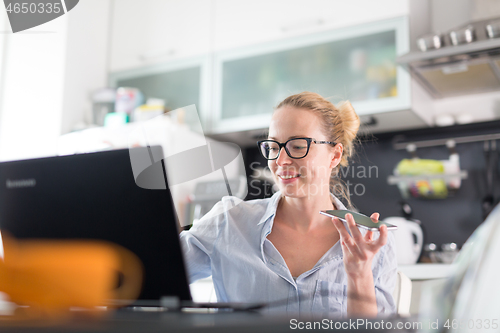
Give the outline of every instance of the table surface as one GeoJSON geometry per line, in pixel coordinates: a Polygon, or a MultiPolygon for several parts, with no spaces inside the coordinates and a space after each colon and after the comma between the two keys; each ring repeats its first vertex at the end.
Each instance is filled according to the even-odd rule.
{"type": "MultiPolygon", "coordinates": [[[[108,316],[100,318],[91,318],[87,315],[75,317],[65,322],[55,323],[49,323],[35,320],[16,322],[0,317],[0,329],[1,333],[20,332],[35,332],[39,333],[52,332],[56,333],[63,332],[95,332],[118,333],[139,332],[143,333],[156,332],[236,332],[240,333],[253,332],[265,333],[270,332],[285,332],[298,331],[291,327],[291,317],[265,315],[255,312],[229,312],[207,313],[163,312],[139,312],[128,310],[120,310],[108,316]]],[[[301,318],[296,320],[304,323],[314,321],[324,323],[324,319],[331,325],[338,321],[322,318],[311,319],[301,318]]],[[[367,330],[362,327],[341,330],[345,332],[385,332],[380,329],[367,330]]],[[[318,331],[324,331],[325,327],[316,327],[318,331]]],[[[408,319],[393,319],[399,321],[408,321],[408,319]]],[[[401,332],[393,329],[389,332],[401,332]]],[[[305,329],[309,331],[316,331],[313,329],[305,329]]],[[[357,319],[351,319],[352,323],[357,319]]],[[[330,330],[336,330],[333,326],[330,330]]]]}

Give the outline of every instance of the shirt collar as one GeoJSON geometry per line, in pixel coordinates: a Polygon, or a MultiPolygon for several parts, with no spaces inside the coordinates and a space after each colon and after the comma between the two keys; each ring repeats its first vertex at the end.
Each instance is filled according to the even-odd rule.
{"type": "Polygon", "coordinates": [[[276,213],[277,207],[282,195],[280,191],[278,191],[271,197],[271,201],[259,222],[257,225],[264,223],[272,216],[276,213]]]}

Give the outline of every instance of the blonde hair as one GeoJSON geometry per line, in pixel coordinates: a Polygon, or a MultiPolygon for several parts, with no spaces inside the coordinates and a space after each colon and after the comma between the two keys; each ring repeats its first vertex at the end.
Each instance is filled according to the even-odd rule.
{"type": "MultiPolygon", "coordinates": [[[[343,101],[335,105],[317,93],[309,92],[304,92],[287,97],[274,109],[278,109],[287,106],[309,110],[319,115],[322,121],[322,131],[328,139],[330,141],[343,144],[343,153],[339,165],[345,167],[349,166],[349,160],[355,151],[355,143],[356,137],[360,124],[360,120],[354,109],[349,101],[343,101]]],[[[344,181],[340,177],[340,169],[338,165],[332,171],[330,179],[330,190],[334,195],[339,196],[347,202],[349,208],[353,207],[350,197],[349,190],[344,181]]]]}

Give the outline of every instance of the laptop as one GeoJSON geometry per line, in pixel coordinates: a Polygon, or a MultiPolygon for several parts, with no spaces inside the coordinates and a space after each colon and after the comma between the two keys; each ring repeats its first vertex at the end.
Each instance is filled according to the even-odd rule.
{"type": "MultiPolygon", "coordinates": [[[[136,304],[147,305],[158,305],[160,297],[173,294],[183,301],[190,301],[191,297],[178,236],[177,221],[170,191],[145,189],[136,185],[133,173],[128,149],[110,151],[7,162],[0,163],[0,230],[7,231],[19,239],[37,238],[50,239],[97,239],[109,241],[121,245],[135,253],[144,265],[144,279],[142,291],[136,304]]],[[[161,151],[161,147],[150,147],[154,151],[161,151]]],[[[149,148],[133,148],[139,150],[149,148]]]]}
{"type": "Polygon", "coordinates": [[[46,239],[95,239],[109,241],[120,245],[134,252],[144,264],[143,288],[137,301],[131,306],[160,306],[167,300],[176,299],[181,306],[192,307],[214,307],[243,309],[260,307],[254,304],[206,303],[193,303],[190,291],[182,252],[179,239],[178,222],[167,180],[165,165],[161,146],[153,146],[73,155],[4,162],[0,163],[0,230],[7,231],[19,239],[39,238],[46,239]],[[130,162],[140,156],[151,157],[151,161],[146,160],[130,162]],[[153,164],[153,155],[158,162],[153,164]]]}

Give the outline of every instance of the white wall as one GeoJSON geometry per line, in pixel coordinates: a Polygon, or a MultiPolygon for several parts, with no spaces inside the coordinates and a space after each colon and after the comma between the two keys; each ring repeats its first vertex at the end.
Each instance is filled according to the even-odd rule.
{"type": "Polygon", "coordinates": [[[451,29],[462,25],[471,20],[471,16],[473,7],[473,1],[469,0],[432,0],[431,5],[432,25],[433,31],[437,32],[444,33],[451,29]]]}
{"type": "Polygon", "coordinates": [[[75,8],[68,13],[68,26],[66,50],[66,61],[64,81],[64,91],[61,130],[62,134],[72,131],[77,124],[84,122],[88,124],[92,122],[92,108],[91,95],[96,89],[106,87],[107,83],[108,63],[109,33],[111,0],[86,0],[79,2],[75,8]]]}
{"type": "Polygon", "coordinates": [[[416,41],[420,37],[429,33],[432,31],[431,2],[433,0],[410,0],[409,5],[410,19],[409,17],[410,25],[410,52],[419,51],[416,41]]]}
{"type": "MultiPolygon", "coordinates": [[[[2,47],[0,67],[0,160],[10,160],[57,155],[57,142],[60,135],[72,130],[77,123],[91,120],[91,93],[96,89],[106,87],[107,73],[108,31],[110,0],[87,0],[81,2],[72,10],[65,15],[42,25],[23,32],[0,34],[0,47],[2,47]]],[[[7,25],[6,13],[2,10],[2,18],[7,25]]],[[[5,30],[10,31],[10,26],[6,25],[5,30]]]]}
{"type": "MultiPolygon", "coordinates": [[[[498,17],[500,14],[500,2],[497,0],[431,0],[432,31],[445,33],[449,30],[463,25],[471,21],[475,21],[498,17]]],[[[411,0],[415,2],[420,0],[411,0]]]]}
{"type": "MultiPolygon", "coordinates": [[[[0,133],[0,160],[9,160],[51,155],[56,153],[56,140],[60,133],[64,76],[66,37],[67,17],[66,15],[42,25],[24,32],[4,34],[5,41],[3,53],[4,58],[1,76],[2,78],[0,109],[1,114],[0,133]]],[[[0,15],[4,15],[5,20],[6,13],[2,11],[0,15]]]]}
{"type": "Polygon", "coordinates": [[[474,0],[473,5],[472,12],[472,16],[471,14],[473,20],[479,20],[493,18],[500,16],[500,2],[497,0],[474,0]]]}

